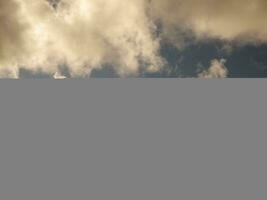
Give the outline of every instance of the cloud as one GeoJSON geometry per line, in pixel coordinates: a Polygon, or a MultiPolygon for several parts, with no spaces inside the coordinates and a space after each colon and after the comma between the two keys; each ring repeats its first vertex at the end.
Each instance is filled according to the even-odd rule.
{"type": "Polygon", "coordinates": [[[19,10],[19,5],[14,0],[6,1],[0,0],[0,77],[8,77],[13,76],[12,74],[16,75],[15,71],[17,71],[17,65],[21,58],[24,51],[25,45],[25,41],[24,34],[26,27],[26,25],[22,23],[19,19],[20,15],[19,10]]]}
{"type": "Polygon", "coordinates": [[[66,79],[67,77],[63,75],[58,72],[56,72],[53,76],[54,79],[66,79]]]}
{"type": "Polygon", "coordinates": [[[220,60],[215,59],[211,61],[211,66],[206,70],[205,70],[198,75],[201,78],[207,78],[205,79],[214,78],[226,78],[228,75],[228,70],[225,65],[226,61],[227,60],[223,59],[220,60]]]}
{"type": "MultiPolygon", "coordinates": [[[[243,43],[256,43],[267,42],[267,29],[266,25],[267,13],[267,0],[152,0],[152,12],[153,17],[160,21],[165,29],[164,33],[167,37],[172,38],[177,34],[177,29],[183,32],[191,32],[198,40],[212,38],[220,39],[230,41],[237,41],[243,43]]],[[[177,38],[181,38],[176,36],[177,38]]]]}
{"type": "Polygon", "coordinates": [[[25,68],[32,70],[36,70],[41,67],[43,72],[56,72],[59,65],[64,64],[69,65],[71,76],[78,76],[89,73],[93,69],[100,68],[105,65],[113,65],[121,76],[137,74],[140,66],[145,69],[152,70],[160,69],[163,65],[163,61],[159,54],[159,39],[154,36],[155,28],[153,23],[146,14],[146,10],[145,1],[141,0],[128,1],[114,0],[78,0],[74,1],[70,0],[53,1],[41,0],[10,0],[6,3],[4,0],[0,0],[1,19],[0,23],[1,57],[0,69],[23,66],[25,68]]]}
{"type": "Polygon", "coordinates": [[[105,66],[113,66],[118,74],[122,76],[137,75],[140,69],[151,72],[155,72],[161,69],[165,65],[165,61],[160,54],[161,41],[167,40],[180,48],[190,40],[195,41],[214,39],[226,40],[228,45],[231,42],[237,42],[241,44],[259,44],[267,42],[267,29],[266,25],[267,13],[267,0],[261,0],[158,0],[74,0],[0,0],[0,77],[10,76],[17,77],[20,68],[35,71],[40,70],[54,75],[58,70],[60,65],[68,66],[71,77],[87,75],[94,69],[99,69],[105,66]]]}

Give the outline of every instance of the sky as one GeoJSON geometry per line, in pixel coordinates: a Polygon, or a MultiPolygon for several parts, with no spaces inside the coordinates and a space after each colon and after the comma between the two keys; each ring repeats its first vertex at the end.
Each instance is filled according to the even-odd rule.
{"type": "Polygon", "coordinates": [[[267,78],[267,0],[127,0],[10,0],[6,1],[0,0],[0,78],[50,78],[55,79],[101,77],[135,77],[208,78],[267,78]]]}

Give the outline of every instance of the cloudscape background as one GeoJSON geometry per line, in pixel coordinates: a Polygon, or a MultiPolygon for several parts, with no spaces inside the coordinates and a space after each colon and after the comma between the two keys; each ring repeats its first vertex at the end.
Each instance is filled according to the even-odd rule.
{"type": "Polygon", "coordinates": [[[118,0],[0,0],[0,78],[49,78],[62,79],[70,77],[187,77],[212,78],[267,77],[267,0],[130,0],[126,1],[118,0]]]}

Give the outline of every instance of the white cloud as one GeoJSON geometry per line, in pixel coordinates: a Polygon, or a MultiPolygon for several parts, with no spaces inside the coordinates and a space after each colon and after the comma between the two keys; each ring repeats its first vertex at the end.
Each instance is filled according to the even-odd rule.
{"type": "Polygon", "coordinates": [[[201,78],[207,78],[205,79],[214,78],[226,78],[228,75],[228,70],[225,65],[226,61],[225,59],[218,60],[216,59],[214,60],[212,60],[211,63],[210,67],[206,70],[205,70],[198,75],[201,78]]]}
{"type": "Polygon", "coordinates": [[[177,29],[183,32],[185,31],[190,32],[195,36],[197,40],[201,40],[209,38],[213,38],[242,43],[258,43],[267,42],[267,29],[266,25],[267,13],[267,0],[152,0],[152,14],[154,18],[162,22],[164,31],[164,36],[173,40],[177,38],[177,45],[180,45],[184,38],[177,36],[177,29]]]}
{"type": "Polygon", "coordinates": [[[10,68],[10,66],[21,66],[33,71],[41,68],[43,72],[56,73],[59,64],[63,63],[69,66],[71,75],[76,76],[90,73],[92,69],[99,68],[106,64],[115,66],[118,73],[123,76],[130,74],[136,74],[141,66],[148,70],[161,68],[163,64],[162,58],[159,55],[159,39],[154,36],[155,27],[153,23],[146,14],[145,0],[124,1],[118,0],[78,0],[74,1],[70,0],[62,0],[55,10],[46,0],[10,0],[6,3],[4,0],[0,0],[1,19],[0,22],[0,57],[1,55],[0,69],[10,68]]]}
{"type": "Polygon", "coordinates": [[[54,79],[66,79],[67,77],[58,72],[56,72],[53,76],[54,79]]]}
{"type": "Polygon", "coordinates": [[[168,39],[179,47],[185,45],[188,36],[197,41],[213,38],[224,40],[228,42],[251,43],[255,44],[267,42],[267,28],[266,24],[267,14],[267,0],[261,0],[159,0],[42,0],[0,0],[0,76],[4,76],[8,71],[15,72],[20,66],[33,71],[40,70],[52,74],[56,73],[60,64],[68,65],[71,76],[78,76],[90,73],[94,69],[107,65],[115,66],[115,70],[122,76],[138,74],[139,68],[154,72],[164,67],[164,60],[160,55],[160,41],[168,39]],[[156,36],[157,29],[155,24],[156,20],[162,24],[162,31],[160,36],[156,36]],[[47,2],[53,2],[53,6],[47,2]]]}

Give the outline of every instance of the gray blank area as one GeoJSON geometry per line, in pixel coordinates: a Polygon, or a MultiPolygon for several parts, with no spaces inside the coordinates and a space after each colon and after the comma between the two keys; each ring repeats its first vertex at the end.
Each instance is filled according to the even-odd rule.
{"type": "Polygon", "coordinates": [[[127,79],[110,80],[103,79],[84,81],[78,80],[50,81],[38,81],[32,80],[16,81],[2,80],[0,86],[0,200],[149,200],[265,200],[267,196],[267,128],[267,89],[265,80],[226,80],[222,81],[180,80],[151,80],[127,79]]]}

